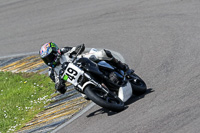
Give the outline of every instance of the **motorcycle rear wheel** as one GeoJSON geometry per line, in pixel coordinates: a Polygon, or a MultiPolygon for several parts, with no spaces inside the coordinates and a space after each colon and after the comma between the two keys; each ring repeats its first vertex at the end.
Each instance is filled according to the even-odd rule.
{"type": "Polygon", "coordinates": [[[144,94],[146,92],[147,88],[146,84],[138,75],[134,74],[132,76],[134,77],[133,80],[130,81],[132,88],[133,94],[138,96],[144,94]]]}
{"type": "Polygon", "coordinates": [[[124,110],[125,106],[124,103],[120,98],[116,96],[117,97],[112,97],[104,94],[106,93],[104,92],[99,88],[92,85],[88,85],[85,89],[84,92],[90,100],[91,100],[98,105],[104,108],[114,111],[114,112],[118,112],[124,110]]]}

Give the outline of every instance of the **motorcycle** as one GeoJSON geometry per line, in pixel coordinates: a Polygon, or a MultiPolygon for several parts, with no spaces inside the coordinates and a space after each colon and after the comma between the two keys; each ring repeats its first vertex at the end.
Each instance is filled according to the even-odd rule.
{"type": "Polygon", "coordinates": [[[140,77],[135,74],[133,70],[129,70],[126,72],[123,71],[118,69],[114,66],[105,61],[101,61],[97,63],[92,61],[87,58],[81,57],[77,58],[80,53],[81,49],[79,51],[71,62],[67,62],[63,64],[62,65],[62,70],[64,70],[60,73],[63,80],[68,82],[74,85],[76,90],[80,92],[86,99],[91,100],[98,105],[104,108],[117,112],[124,110],[125,106],[125,102],[134,94],[135,95],[139,95],[144,94],[147,88],[145,83],[140,77]]]}

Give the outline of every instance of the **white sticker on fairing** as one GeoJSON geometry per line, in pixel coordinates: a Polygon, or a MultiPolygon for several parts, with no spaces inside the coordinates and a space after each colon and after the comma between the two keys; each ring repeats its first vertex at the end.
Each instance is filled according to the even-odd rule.
{"type": "Polygon", "coordinates": [[[122,87],[121,86],[119,90],[118,97],[124,102],[126,102],[132,95],[132,88],[130,83],[129,82],[125,85],[127,86],[122,87]]]}
{"type": "Polygon", "coordinates": [[[66,68],[65,72],[68,76],[67,82],[69,82],[73,84],[75,86],[79,85],[78,84],[77,82],[80,76],[83,75],[84,71],[83,71],[78,67],[73,64],[74,63],[69,63],[68,67],[66,68]]]}

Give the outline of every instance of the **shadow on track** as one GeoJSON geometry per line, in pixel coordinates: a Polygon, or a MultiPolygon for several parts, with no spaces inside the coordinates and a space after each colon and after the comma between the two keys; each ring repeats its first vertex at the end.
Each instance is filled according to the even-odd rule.
{"type": "Polygon", "coordinates": [[[129,105],[145,97],[145,95],[149,94],[155,91],[151,88],[150,88],[148,89],[147,89],[145,93],[143,95],[137,96],[133,95],[129,100],[125,102],[125,105],[129,105]]]}
{"type": "Polygon", "coordinates": [[[126,102],[125,103],[126,106],[124,110],[119,112],[114,112],[110,110],[103,108],[97,110],[93,112],[86,116],[88,117],[92,117],[98,115],[104,114],[107,113],[107,116],[111,116],[119,113],[122,112],[128,108],[128,104],[129,105],[145,97],[145,95],[149,94],[155,91],[151,88],[150,88],[148,89],[147,89],[146,93],[142,95],[138,96],[133,96],[126,102]]]}
{"type": "Polygon", "coordinates": [[[102,114],[107,113],[108,116],[111,116],[116,114],[120,112],[114,112],[110,110],[104,108],[100,108],[102,109],[99,109],[93,112],[88,115],[87,116],[87,117],[91,117],[102,114]]]}

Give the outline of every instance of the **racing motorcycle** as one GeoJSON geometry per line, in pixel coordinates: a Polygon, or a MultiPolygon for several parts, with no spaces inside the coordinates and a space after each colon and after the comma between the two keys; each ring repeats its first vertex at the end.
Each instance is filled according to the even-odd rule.
{"type": "Polygon", "coordinates": [[[79,50],[79,51],[71,62],[67,62],[62,65],[62,68],[63,72],[61,73],[61,77],[63,80],[68,82],[74,85],[76,90],[80,92],[86,99],[91,100],[98,105],[104,108],[117,112],[124,110],[125,106],[125,102],[134,94],[135,95],[139,95],[144,94],[147,88],[145,83],[140,77],[135,74],[133,70],[129,70],[126,72],[123,71],[118,69],[114,66],[105,61],[101,61],[97,63],[83,57],[77,58],[81,50],[79,50]]]}

